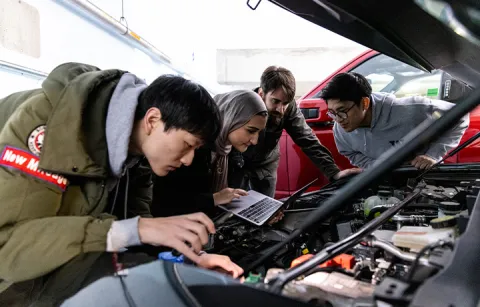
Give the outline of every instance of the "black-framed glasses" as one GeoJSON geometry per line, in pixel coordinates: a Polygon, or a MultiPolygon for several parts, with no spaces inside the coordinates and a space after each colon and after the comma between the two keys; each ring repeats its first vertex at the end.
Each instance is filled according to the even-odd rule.
{"type": "Polygon", "coordinates": [[[348,112],[355,106],[355,102],[351,107],[343,111],[336,112],[332,111],[331,110],[327,111],[327,115],[334,120],[337,120],[337,118],[340,120],[344,120],[348,118],[348,112]]]}

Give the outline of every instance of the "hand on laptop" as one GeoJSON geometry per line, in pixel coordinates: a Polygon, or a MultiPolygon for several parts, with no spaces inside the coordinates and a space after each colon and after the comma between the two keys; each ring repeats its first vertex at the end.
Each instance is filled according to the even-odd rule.
{"type": "Polygon", "coordinates": [[[248,195],[247,191],[240,189],[226,188],[214,194],[213,193],[214,202],[215,206],[229,204],[233,199],[248,195]]]}
{"type": "Polygon", "coordinates": [[[269,224],[267,225],[272,225],[282,220],[284,216],[284,213],[282,209],[281,211],[280,211],[273,216],[267,223],[269,224]]]}

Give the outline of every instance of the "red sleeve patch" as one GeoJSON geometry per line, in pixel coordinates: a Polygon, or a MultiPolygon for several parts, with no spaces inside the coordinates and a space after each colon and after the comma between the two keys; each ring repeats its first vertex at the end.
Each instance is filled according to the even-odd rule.
{"type": "Polygon", "coordinates": [[[38,157],[24,150],[9,146],[6,146],[3,151],[0,157],[0,166],[4,166],[9,168],[16,169],[22,172],[52,184],[58,187],[64,192],[68,184],[68,180],[64,177],[60,175],[54,174],[38,169],[39,159],[38,157]]]}

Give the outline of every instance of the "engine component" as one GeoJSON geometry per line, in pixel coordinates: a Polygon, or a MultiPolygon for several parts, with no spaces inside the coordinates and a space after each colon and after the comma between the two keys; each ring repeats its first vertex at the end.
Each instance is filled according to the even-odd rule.
{"type": "Polygon", "coordinates": [[[411,251],[419,251],[424,247],[428,245],[441,240],[446,241],[453,241],[455,237],[456,233],[453,228],[437,228],[435,229],[430,226],[426,227],[408,226],[404,226],[398,231],[394,235],[392,239],[395,246],[405,248],[407,248],[411,251]]]}
{"type": "Polygon", "coordinates": [[[462,211],[462,207],[460,203],[451,201],[444,201],[439,203],[439,212],[438,216],[440,217],[447,216],[453,216],[458,214],[462,211]]]}
{"type": "Polygon", "coordinates": [[[313,257],[313,254],[305,254],[307,255],[303,255],[299,257],[298,257],[291,262],[290,268],[294,267],[308,260],[313,257]]]}
{"type": "Polygon", "coordinates": [[[356,280],[354,278],[344,274],[335,272],[330,273],[324,272],[317,272],[305,277],[302,281],[298,282],[309,285],[314,286],[327,292],[338,295],[343,297],[354,298],[370,297],[373,293],[374,289],[373,285],[368,283],[356,280]]]}
{"type": "MultiPolygon", "coordinates": [[[[290,282],[283,289],[282,294],[294,298],[311,303],[315,303],[321,306],[333,306],[350,307],[358,306],[371,307],[376,306],[373,300],[374,286],[367,282],[356,280],[352,277],[338,272],[316,272],[311,274],[303,279],[290,282]]],[[[270,269],[266,274],[265,282],[285,271],[281,269],[270,269]]]]}
{"type": "Polygon", "coordinates": [[[347,254],[341,254],[326,262],[325,262],[319,266],[322,267],[340,267],[347,270],[353,269],[353,268],[355,264],[355,257],[351,255],[347,254]]]}
{"type": "MultiPolygon", "coordinates": [[[[395,215],[391,220],[397,223],[397,229],[400,229],[404,223],[421,224],[423,224],[427,222],[427,217],[423,215],[407,215],[409,216],[403,215],[395,215]]],[[[435,217],[431,217],[432,219],[435,217]]]]}
{"type": "MultiPolygon", "coordinates": [[[[380,248],[385,251],[402,260],[403,260],[411,262],[415,261],[416,255],[412,253],[405,252],[399,249],[392,244],[388,242],[381,240],[373,238],[371,242],[371,246],[380,248]]],[[[420,258],[419,263],[423,265],[428,265],[428,259],[424,258],[420,258]]]]}
{"type": "Polygon", "coordinates": [[[401,201],[397,198],[392,196],[391,195],[390,191],[386,190],[379,190],[377,195],[372,196],[367,198],[364,202],[363,205],[364,213],[365,217],[372,218],[375,216],[370,216],[370,213],[372,209],[376,207],[380,207],[388,205],[392,205],[397,203],[401,201]]]}
{"type": "MultiPolygon", "coordinates": [[[[355,257],[351,255],[347,254],[340,254],[332,259],[327,261],[322,264],[319,265],[319,268],[334,267],[342,268],[346,270],[350,270],[354,268],[355,262],[355,257]]],[[[308,260],[313,257],[313,254],[307,254],[299,257],[293,260],[290,267],[294,267],[308,260]]]]}
{"type": "Polygon", "coordinates": [[[382,259],[378,259],[377,262],[376,268],[374,270],[371,281],[372,284],[375,285],[379,284],[387,275],[389,270],[391,269],[391,263],[386,261],[382,259]]]}
{"type": "Polygon", "coordinates": [[[408,301],[408,291],[410,287],[410,283],[399,280],[393,278],[387,277],[375,288],[374,293],[375,297],[381,301],[389,303],[390,304],[385,306],[404,306],[408,301]]]}
{"type": "MultiPolygon", "coordinates": [[[[427,177],[415,188],[422,196],[410,201],[405,206],[394,206],[409,196],[412,187],[384,181],[387,186],[369,188],[349,204],[311,229],[307,229],[292,242],[284,244],[284,248],[271,257],[269,262],[255,271],[267,276],[264,281],[257,280],[252,283],[262,283],[269,288],[275,281],[274,276],[290,267],[294,270],[299,268],[292,268],[306,261],[319,251],[325,255],[324,262],[317,261],[309,270],[285,283],[282,293],[306,302],[335,307],[352,306],[374,306],[378,301],[391,302],[409,301],[412,294],[421,282],[449,265],[453,252],[448,248],[438,247],[426,253],[421,250],[433,244],[452,244],[461,233],[458,229],[463,222],[464,230],[469,218],[467,214],[472,211],[475,197],[472,193],[472,186],[480,186],[480,182],[470,177],[462,177],[459,181],[443,175],[434,179],[427,177]],[[377,230],[359,235],[356,244],[342,250],[340,256],[334,257],[338,252],[323,253],[338,242],[363,229],[365,224],[380,222],[375,216],[394,209],[398,211],[388,219],[382,219],[377,230]],[[395,280],[398,287],[404,284],[408,287],[399,292],[389,288],[395,280]],[[367,287],[370,294],[354,291],[363,286],[367,287]],[[412,273],[412,282],[400,283],[406,280],[412,273]],[[378,289],[379,293],[373,294],[372,289],[378,289]],[[395,299],[396,294],[405,296],[395,299]],[[348,287],[352,284],[356,285],[353,289],[348,287]],[[275,271],[272,267],[280,268],[275,271]]],[[[309,216],[309,212],[293,212],[286,212],[283,221],[272,226],[261,227],[253,226],[234,218],[218,227],[215,239],[216,252],[225,253],[245,269],[271,249],[272,245],[282,242],[309,216]]],[[[321,206],[323,200],[335,193],[333,187],[325,193],[318,191],[306,196],[301,208],[308,209],[308,201],[313,206],[321,206]]]]}
{"type": "Polygon", "coordinates": [[[341,240],[347,237],[353,233],[351,232],[354,232],[352,228],[352,222],[350,221],[347,222],[339,223],[336,224],[338,240],[341,240]]]}
{"type": "Polygon", "coordinates": [[[453,188],[446,188],[439,186],[431,185],[427,185],[423,190],[422,194],[429,199],[439,201],[448,201],[452,199],[457,193],[457,191],[453,188]]]}
{"type": "Polygon", "coordinates": [[[435,229],[443,229],[443,230],[447,229],[451,229],[453,230],[455,235],[458,235],[457,227],[457,219],[453,216],[444,216],[432,220],[430,223],[432,228],[435,229]]]}

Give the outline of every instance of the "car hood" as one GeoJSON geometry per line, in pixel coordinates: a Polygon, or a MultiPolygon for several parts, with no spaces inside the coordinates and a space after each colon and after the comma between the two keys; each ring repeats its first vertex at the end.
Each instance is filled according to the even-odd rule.
{"type": "Polygon", "coordinates": [[[461,36],[457,34],[443,23],[428,13],[412,1],[358,0],[269,0],[275,4],[309,21],[358,43],[426,71],[441,69],[455,77],[474,87],[480,87],[480,47],[461,36]]]}

